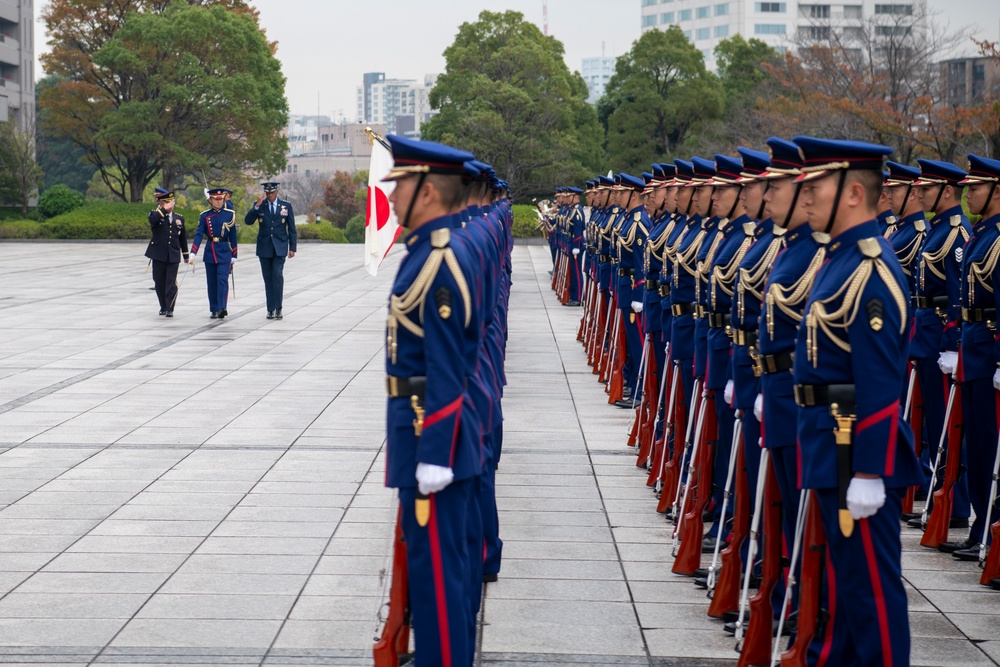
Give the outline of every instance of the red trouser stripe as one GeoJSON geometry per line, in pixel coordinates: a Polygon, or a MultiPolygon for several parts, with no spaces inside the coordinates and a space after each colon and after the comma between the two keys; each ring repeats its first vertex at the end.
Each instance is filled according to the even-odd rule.
{"type": "Polygon", "coordinates": [[[442,660],[443,667],[451,667],[451,662],[447,602],[444,580],[443,566],[436,514],[435,498],[432,493],[429,497],[430,507],[429,530],[429,539],[431,550],[435,592],[442,660]]]}
{"type": "Polygon", "coordinates": [[[870,524],[868,519],[860,519],[858,523],[860,527],[870,577],[872,585],[872,590],[875,601],[882,647],[883,665],[887,667],[892,667],[892,648],[886,608],[875,554],[871,536],[870,524]]]}

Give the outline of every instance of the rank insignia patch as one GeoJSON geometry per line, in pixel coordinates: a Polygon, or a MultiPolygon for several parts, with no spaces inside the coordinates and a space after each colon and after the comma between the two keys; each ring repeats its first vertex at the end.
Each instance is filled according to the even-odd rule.
{"type": "Polygon", "coordinates": [[[452,313],[451,302],[451,293],[446,287],[441,287],[435,291],[434,297],[440,317],[443,319],[448,319],[452,313]]]}
{"type": "Polygon", "coordinates": [[[883,316],[884,312],[883,302],[876,298],[872,298],[866,305],[866,309],[869,323],[872,330],[878,332],[883,328],[884,322],[883,316]]]}
{"type": "Polygon", "coordinates": [[[961,263],[963,258],[963,248],[960,246],[955,249],[955,254],[956,262],[961,263]]]}

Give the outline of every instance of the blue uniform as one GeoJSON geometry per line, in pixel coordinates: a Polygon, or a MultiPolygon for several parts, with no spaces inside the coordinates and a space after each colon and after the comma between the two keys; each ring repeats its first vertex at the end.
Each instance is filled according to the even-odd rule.
{"type": "Polygon", "coordinates": [[[273,204],[265,198],[260,205],[250,209],[244,217],[245,224],[252,225],[260,221],[256,245],[256,254],[260,263],[265,288],[266,304],[268,312],[281,310],[283,305],[283,267],[289,251],[297,252],[297,235],[293,209],[290,202],[277,198],[273,204]]]}
{"type": "Polygon", "coordinates": [[[205,248],[203,259],[205,269],[210,310],[213,314],[223,311],[227,308],[229,285],[229,277],[232,261],[237,255],[238,245],[235,216],[232,210],[222,208],[217,211],[208,210],[201,213],[196,231],[193,239],[191,253],[196,255],[204,240],[205,248]]]}

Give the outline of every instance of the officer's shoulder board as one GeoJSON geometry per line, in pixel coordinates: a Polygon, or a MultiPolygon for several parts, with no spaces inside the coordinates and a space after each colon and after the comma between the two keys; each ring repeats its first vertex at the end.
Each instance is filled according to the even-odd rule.
{"type": "Polygon", "coordinates": [[[450,229],[444,228],[432,230],[430,237],[431,245],[434,248],[444,248],[448,246],[450,242],[450,229]]]}
{"type": "Polygon", "coordinates": [[[914,222],[914,226],[915,230],[919,233],[924,233],[926,230],[927,224],[926,226],[926,221],[922,219],[919,219],[914,222]]]}
{"type": "Polygon", "coordinates": [[[756,230],[757,225],[753,222],[747,222],[742,224],[742,228],[745,236],[750,237],[754,237],[756,230]]]}
{"type": "Polygon", "coordinates": [[[857,244],[863,256],[870,259],[874,259],[878,257],[882,254],[882,248],[876,239],[872,237],[869,237],[858,240],[857,244]]]}
{"type": "Polygon", "coordinates": [[[950,227],[958,227],[962,224],[962,219],[961,215],[955,215],[950,217],[949,221],[950,227]]]}
{"type": "Polygon", "coordinates": [[[830,242],[830,238],[829,234],[822,232],[813,232],[812,235],[813,239],[820,245],[825,245],[830,242]]]}

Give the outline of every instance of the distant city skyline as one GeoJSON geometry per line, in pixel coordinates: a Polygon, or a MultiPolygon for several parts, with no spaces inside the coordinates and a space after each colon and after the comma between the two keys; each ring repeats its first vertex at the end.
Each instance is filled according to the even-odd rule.
{"type": "MultiPolygon", "coordinates": [[[[542,28],[542,0],[507,0],[501,4],[479,0],[383,0],[378,4],[380,15],[355,3],[342,0],[250,0],[259,11],[261,23],[269,39],[278,41],[277,55],[288,80],[286,88],[290,114],[325,115],[353,122],[356,114],[356,90],[365,72],[385,72],[387,77],[422,81],[427,74],[443,74],[445,67],[444,50],[452,43],[461,23],[475,21],[480,11],[518,11],[542,28]]],[[[566,64],[571,71],[580,71],[583,59],[600,56],[620,56],[641,34],[640,0],[548,0],[548,32],[564,44],[566,64]]],[[[1000,40],[1000,3],[996,0],[928,0],[930,11],[953,30],[970,25],[981,39],[1000,40]]],[[[38,18],[44,2],[36,2],[36,56],[47,49],[43,23],[38,18]]],[[[45,76],[41,66],[37,66],[36,77],[45,76]]],[[[975,51],[970,43],[967,56],[975,51]]]]}

